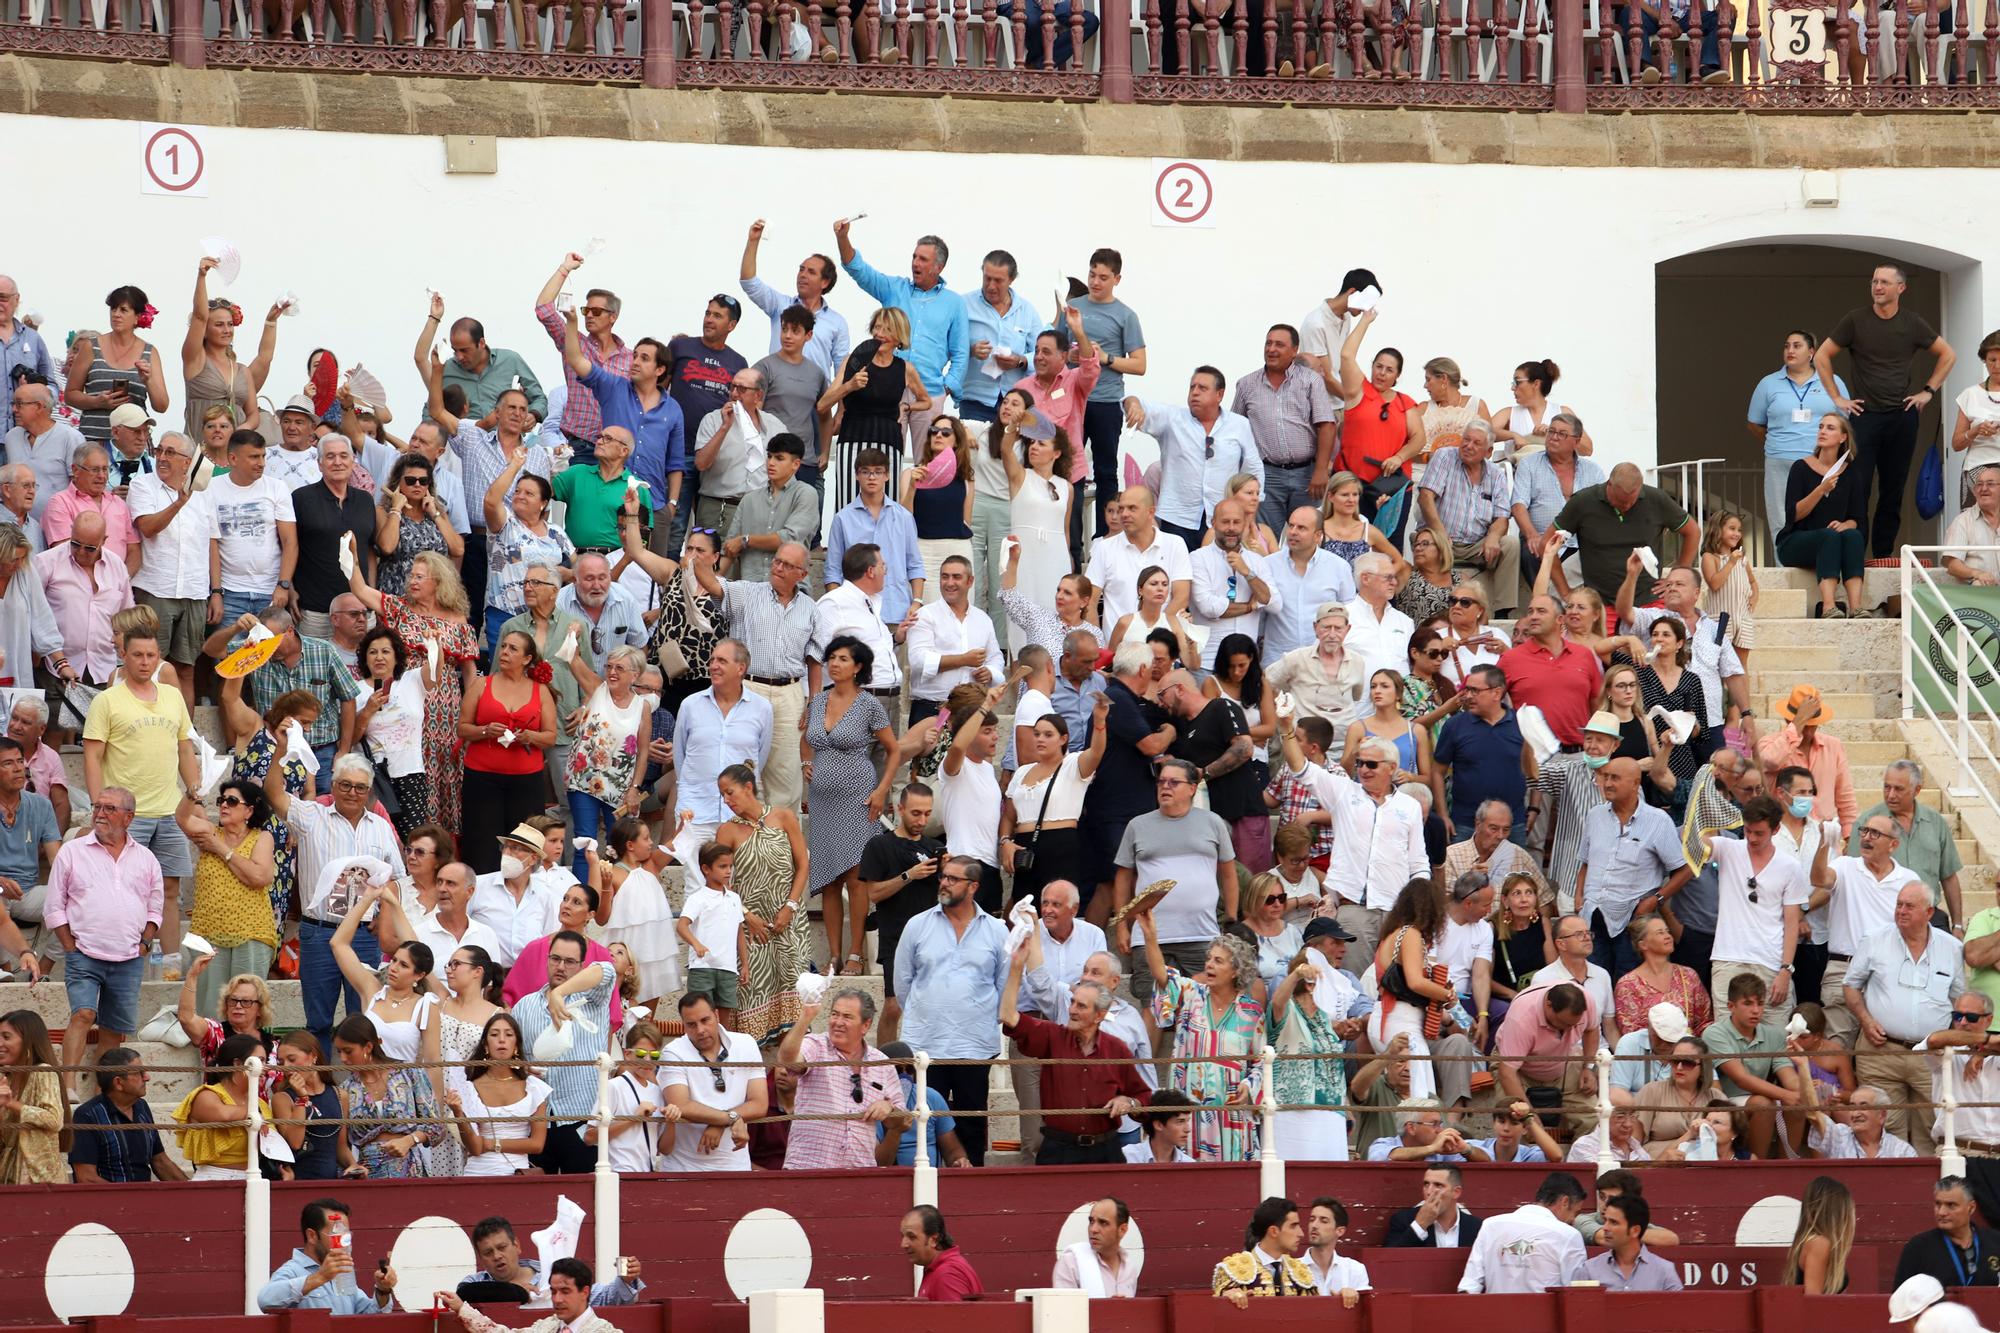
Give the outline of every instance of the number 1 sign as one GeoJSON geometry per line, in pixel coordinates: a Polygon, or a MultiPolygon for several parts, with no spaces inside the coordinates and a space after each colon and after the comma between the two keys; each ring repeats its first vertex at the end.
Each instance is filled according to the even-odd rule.
{"type": "Polygon", "coordinates": [[[1770,58],[1781,82],[1819,82],[1824,80],[1828,35],[1828,11],[1816,0],[1773,0],[1768,9],[1768,37],[1770,58]]]}
{"type": "Polygon", "coordinates": [[[145,124],[140,127],[142,162],[141,193],[187,197],[207,197],[209,192],[207,147],[201,130],[175,125],[145,124]]]}

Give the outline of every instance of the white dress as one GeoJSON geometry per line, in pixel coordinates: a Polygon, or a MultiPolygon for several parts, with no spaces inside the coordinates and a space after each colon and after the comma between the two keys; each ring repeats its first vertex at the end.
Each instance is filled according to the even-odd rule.
{"type": "Polygon", "coordinates": [[[410,1021],[390,1021],[377,1014],[375,1004],[387,993],[386,989],[378,992],[368,1000],[365,1010],[377,1033],[384,1051],[393,1060],[404,1063],[413,1062],[421,1058],[421,1033],[428,1028],[437,1001],[434,995],[426,993],[419,998],[410,1021]]]}
{"type": "Polygon", "coordinates": [[[1046,480],[1030,471],[1011,501],[1011,532],[1020,544],[1021,554],[1015,589],[1036,605],[1053,608],[1060,579],[1073,572],[1065,516],[1072,492],[1071,482],[1059,476],[1046,480]],[[1050,481],[1056,489],[1056,498],[1050,498],[1050,481]]]}
{"type": "MultiPolygon", "coordinates": [[[[1393,998],[1381,989],[1378,975],[1376,983],[1378,990],[1378,1004],[1368,1017],[1367,1028],[1373,1050],[1384,1051],[1397,1034],[1406,1034],[1409,1039],[1409,1055],[1427,1057],[1430,1053],[1423,1031],[1424,1007],[1393,998]]],[[[1428,1060],[1412,1059],[1410,1066],[1410,1099],[1435,1097],[1437,1093],[1433,1069],[1428,1060]]],[[[1425,949],[1426,965],[1431,962],[1431,950],[1425,949]]]]}
{"type": "MultiPolygon", "coordinates": [[[[463,1089],[467,1084],[463,1067],[478,1045],[484,1026],[459,1020],[440,1008],[438,1012],[439,1024],[440,1058],[453,1066],[445,1071],[446,1089],[463,1089]]],[[[430,1148],[431,1175],[440,1177],[465,1174],[464,1147],[454,1132],[443,1135],[430,1148]]]]}
{"type": "Polygon", "coordinates": [[[679,954],[681,944],[675,933],[675,913],[664,888],[652,872],[642,867],[631,868],[614,898],[611,917],[604,931],[606,945],[623,942],[637,964],[640,996],[647,999],[664,998],[680,987],[679,954]]]}
{"type": "MultiPolygon", "coordinates": [[[[538,1077],[531,1076],[526,1079],[523,1095],[512,1103],[489,1107],[481,1100],[476,1085],[468,1081],[461,1089],[461,1101],[467,1120],[477,1121],[484,1117],[528,1117],[548,1100],[552,1092],[551,1086],[538,1077]]],[[[489,1151],[465,1160],[462,1172],[464,1176],[505,1176],[528,1170],[527,1154],[489,1151]]],[[[477,1125],[482,1135],[491,1138],[527,1138],[528,1130],[526,1122],[496,1120],[477,1125]]]]}

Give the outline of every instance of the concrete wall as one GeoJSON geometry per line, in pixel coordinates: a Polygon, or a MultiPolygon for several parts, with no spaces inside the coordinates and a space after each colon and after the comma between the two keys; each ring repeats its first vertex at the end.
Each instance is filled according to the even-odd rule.
{"type": "MultiPolygon", "coordinates": [[[[1295,320],[1352,265],[1374,266],[1389,290],[1378,339],[1403,348],[1413,368],[1432,355],[1454,356],[1490,405],[1504,401],[1512,365],[1527,357],[1554,357],[1566,371],[1556,396],[1584,415],[1606,459],[1653,460],[1660,391],[1714,395],[1740,416],[1742,385],[1769,357],[1724,376],[1655,380],[1655,265],[1696,251],[1772,239],[1880,250],[1943,271],[1946,335],[1969,353],[1999,299],[1979,263],[1994,186],[1983,171],[1860,169],[1839,172],[1839,207],[1806,208],[1800,169],[1573,168],[1428,162],[1213,161],[1213,229],[1154,225],[1151,159],[950,153],[899,148],[900,120],[879,120],[872,150],[552,138],[503,138],[496,176],[445,176],[441,140],[410,134],[209,127],[207,198],[142,195],[137,122],[0,115],[15,180],[47,182],[47,203],[0,257],[56,333],[99,324],[103,293],[116,282],[138,282],[163,312],[155,339],[171,346],[180,337],[200,236],[225,233],[244,250],[245,354],[262,311],[280,288],[296,290],[305,314],[284,324],[269,396],[281,401],[302,381],[306,352],[322,344],[380,374],[406,422],[420,401],[410,354],[431,285],[445,292],[450,313],[483,317],[494,344],[518,348],[554,380],[558,358],[529,314],[533,293],[564,250],[601,235],[609,244],[582,276],[622,293],[626,336],[693,331],[708,295],[733,289],[743,230],[753,216],[769,218],[764,271],[783,286],[801,253],[832,248],[830,218],[866,210],[855,239],[875,263],[901,271],[913,236],[935,230],[951,243],[953,285],[971,286],[984,250],[1007,245],[1022,262],[1022,293],[1045,311],[1057,274],[1080,272],[1092,246],[1114,244],[1125,253],[1124,297],[1144,319],[1153,367],[1141,391],[1178,400],[1193,364],[1214,360],[1232,377],[1254,370],[1267,324],[1295,320]]],[[[765,349],[766,321],[753,310],[734,341],[753,358],[765,349]]],[[[927,103],[877,99],[922,139],[927,103]]],[[[833,304],[861,324],[872,304],[844,281],[833,304]]],[[[1782,332],[1790,313],[1751,311],[1748,317],[1782,332]]],[[[1948,391],[1971,382],[1964,359],[1948,391]]]]}

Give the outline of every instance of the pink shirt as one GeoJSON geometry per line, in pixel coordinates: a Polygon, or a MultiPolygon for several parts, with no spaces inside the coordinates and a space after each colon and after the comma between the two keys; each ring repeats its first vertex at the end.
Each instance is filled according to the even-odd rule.
{"type": "Polygon", "coordinates": [[[1089,452],[1085,446],[1083,424],[1086,402],[1099,377],[1101,366],[1100,358],[1095,355],[1080,360],[1078,366],[1060,371],[1052,386],[1044,387],[1033,373],[1011,386],[1021,391],[1056,424],[1063,428],[1072,445],[1072,482],[1081,482],[1091,471],[1089,452]]]}
{"type": "Polygon", "coordinates": [[[100,844],[94,831],[67,842],[52,861],[43,923],[52,930],[68,925],[82,954],[104,962],[125,962],[140,956],[142,935],[146,925],[160,926],[163,907],[163,881],[159,864],[151,852],[126,838],[117,857],[100,844]]]}
{"type": "Polygon", "coordinates": [[[108,539],[94,570],[85,570],[66,541],[34,556],[34,563],[72,664],[91,683],[107,683],[120,660],[110,620],[114,613],[132,605],[130,579],[121,558],[112,556],[108,539]]]}
{"type": "Polygon", "coordinates": [[[1801,748],[1802,735],[1794,725],[1786,724],[1781,730],[1759,737],[1758,757],[1768,774],[1787,766],[1805,767],[1813,775],[1816,791],[1812,813],[1814,819],[1822,821],[1838,817],[1843,839],[1851,836],[1858,817],[1858,801],[1855,793],[1847,754],[1840,739],[1816,732],[1810,752],[1801,748]]]}
{"type": "Polygon", "coordinates": [[[101,498],[94,500],[79,491],[73,485],[59,492],[49,500],[41,518],[45,545],[52,547],[69,539],[77,515],[86,510],[96,510],[103,515],[106,522],[105,555],[122,565],[128,546],[137,545],[140,539],[125,501],[108,489],[101,498]]]}
{"type": "MultiPolygon", "coordinates": [[[[785,1169],[862,1168],[875,1166],[876,1126],[860,1117],[861,1112],[883,1097],[900,1110],[905,1106],[901,1081],[893,1067],[883,1064],[818,1066],[843,1059],[825,1034],[810,1034],[803,1039],[799,1058],[807,1067],[801,1074],[796,1092],[794,1112],[799,1115],[839,1115],[853,1118],[838,1120],[793,1120],[785,1158],[785,1169]],[[862,1100],[857,1104],[853,1099],[853,1075],[858,1072],[862,1081],[862,1100]]],[[[877,1062],[884,1058],[878,1049],[866,1046],[862,1059],[877,1062]]]]}
{"type": "Polygon", "coordinates": [[[1547,1020],[1545,998],[1550,986],[1521,991],[1509,1008],[1496,1037],[1493,1053],[1495,1059],[1515,1063],[1520,1077],[1544,1084],[1562,1079],[1565,1067],[1558,1057],[1580,1055],[1584,1035],[1599,1028],[1598,1009],[1586,990],[1576,987],[1586,995],[1585,1019],[1565,1031],[1552,1027],[1547,1020]]]}
{"type": "Polygon", "coordinates": [[[58,753],[46,744],[38,744],[36,753],[29,761],[29,788],[44,797],[49,797],[56,787],[67,787],[66,771],[58,753]]]}

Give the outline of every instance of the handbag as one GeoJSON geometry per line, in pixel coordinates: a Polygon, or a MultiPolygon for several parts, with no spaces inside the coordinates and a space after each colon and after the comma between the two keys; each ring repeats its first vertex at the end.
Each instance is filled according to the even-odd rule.
{"type": "MultiPolygon", "coordinates": [[[[1441,1033],[1447,1002],[1432,999],[1415,991],[1406,976],[1400,960],[1400,940],[1410,927],[1405,926],[1399,929],[1392,943],[1392,959],[1382,970],[1380,978],[1382,988],[1397,1000],[1423,1009],[1423,1029],[1426,1040],[1435,1040],[1441,1033]]],[[[1448,988],[1449,969],[1447,964],[1437,963],[1426,967],[1424,976],[1435,984],[1448,988]]]]}
{"type": "Polygon", "coordinates": [[[1923,519],[1933,519],[1941,512],[1944,502],[1944,465],[1941,447],[1934,441],[1923,462],[1918,475],[1915,502],[1916,509],[1923,519]]]}
{"type": "Polygon", "coordinates": [[[1063,761],[1059,759],[1056,768],[1051,774],[1037,815],[1035,832],[1031,835],[1032,840],[1028,845],[1017,848],[1013,870],[1016,877],[1034,869],[1036,850],[1042,825],[1063,761]]]}

